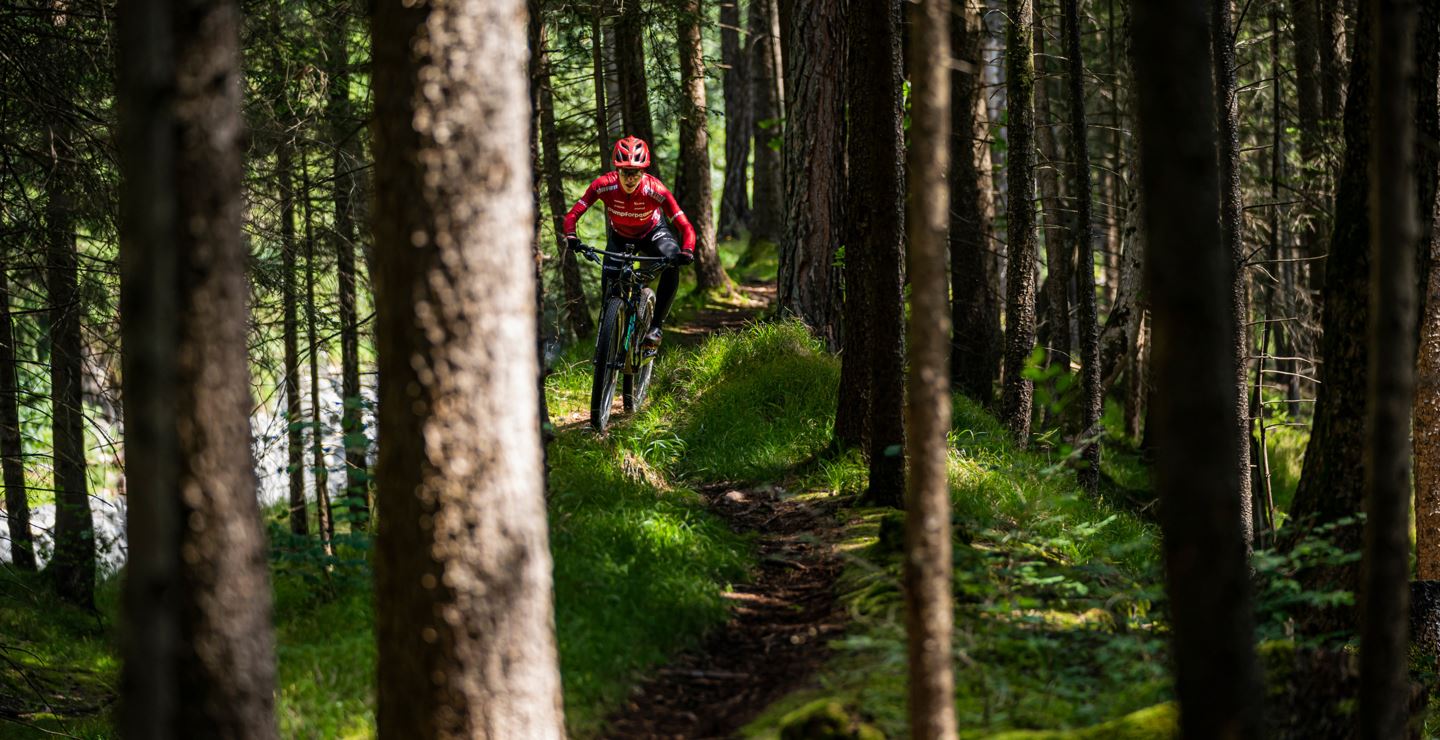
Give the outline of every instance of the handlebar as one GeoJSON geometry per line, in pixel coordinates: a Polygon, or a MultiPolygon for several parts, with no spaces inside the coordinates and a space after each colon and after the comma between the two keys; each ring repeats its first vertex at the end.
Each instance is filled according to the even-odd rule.
{"type": "Polygon", "coordinates": [[[598,249],[585,244],[581,244],[575,249],[597,264],[601,264],[601,257],[613,257],[621,260],[654,263],[668,262],[673,258],[665,257],[653,257],[623,252],[616,252],[598,249]]]}

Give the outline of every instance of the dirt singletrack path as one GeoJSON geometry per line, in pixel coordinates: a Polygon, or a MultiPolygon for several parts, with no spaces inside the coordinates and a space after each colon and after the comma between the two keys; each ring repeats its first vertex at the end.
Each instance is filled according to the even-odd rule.
{"type": "Polygon", "coordinates": [[[759,563],[751,581],[723,595],[730,603],[731,619],[696,649],[679,656],[634,689],[626,703],[611,716],[601,734],[605,738],[693,739],[730,737],[772,702],[804,685],[831,653],[827,642],[844,629],[844,612],[835,598],[835,585],[842,567],[828,536],[834,528],[834,503],[811,504],[785,497],[778,488],[767,486],[745,489],[716,485],[703,489],[712,510],[725,518],[736,531],[759,533],[759,563]]]}
{"type": "MultiPolygon", "coordinates": [[[[835,599],[835,584],[843,566],[832,545],[837,503],[807,503],[794,499],[776,486],[737,488],[722,483],[701,487],[712,511],[724,518],[735,531],[757,533],[758,564],[750,581],[723,595],[730,605],[730,619],[699,646],[653,671],[609,718],[600,734],[604,738],[691,739],[730,737],[772,702],[805,684],[829,655],[828,642],[843,629],[846,615],[835,599]]],[[[774,302],[774,283],[737,285],[748,306],[711,306],[667,330],[667,341],[693,346],[713,334],[741,329],[774,302]]]]}

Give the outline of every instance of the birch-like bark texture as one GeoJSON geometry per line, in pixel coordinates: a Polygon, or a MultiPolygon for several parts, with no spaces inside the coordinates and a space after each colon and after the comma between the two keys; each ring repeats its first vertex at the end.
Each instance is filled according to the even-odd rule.
{"type": "Polygon", "coordinates": [[[533,266],[527,248],[495,248],[497,244],[526,245],[533,236],[526,77],[526,17],[523,0],[383,0],[373,16],[377,168],[376,283],[380,400],[376,562],[379,675],[377,718],[380,737],[559,738],[563,733],[538,419],[533,266]]]}
{"type": "Polygon", "coordinates": [[[909,76],[912,86],[912,142],[907,158],[907,257],[911,288],[911,308],[908,337],[910,368],[907,384],[908,408],[907,452],[911,463],[905,529],[905,590],[909,669],[909,716],[911,737],[922,740],[957,738],[951,646],[953,623],[951,536],[946,434],[950,427],[949,332],[946,261],[949,195],[948,173],[950,124],[949,37],[950,0],[921,0],[910,23],[909,76]]]}
{"type": "Polygon", "coordinates": [[[1360,734],[1363,739],[1406,737],[1409,705],[1409,560],[1410,434],[1414,396],[1417,307],[1416,252],[1420,237],[1417,203],[1414,114],[1411,101],[1417,10],[1415,0],[1369,0],[1375,20],[1372,71],[1375,96],[1370,141],[1370,237],[1372,257],[1369,309],[1369,388],[1366,436],[1366,519],[1360,662],[1360,734]]]}
{"type": "Polygon", "coordinates": [[[1034,203],[1035,120],[1034,115],[1034,66],[1029,44],[1034,20],[1034,0],[1007,0],[1008,17],[1006,61],[1009,141],[1007,160],[1009,197],[1007,207],[1007,262],[1006,324],[1002,405],[1002,419],[1021,449],[1028,445],[1033,405],[1033,381],[1022,377],[1026,363],[1035,345],[1036,325],[1036,221],[1034,203]]]}
{"type": "Polygon", "coordinates": [[[1259,737],[1261,687],[1254,654],[1248,566],[1239,515],[1240,493],[1235,471],[1238,454],[1233,317],[1228,303],[1234,265],[1224,247],[1218,219],[1220,192],[1207,0],[1140,0],[1134,7],[1133,40],[1136,50],[1142,153],[1142,182],[1146,195],[1149,285],[1155,325],[1153,421],[1156,458],[1156,486],[1159,493],[1181,736],[1190,740],[1259,737]]]}

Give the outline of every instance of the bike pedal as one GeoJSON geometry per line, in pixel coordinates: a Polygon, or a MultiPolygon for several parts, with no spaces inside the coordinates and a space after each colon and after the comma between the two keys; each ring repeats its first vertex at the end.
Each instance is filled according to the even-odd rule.
{"type": "Polygon", "coordinates": [[[646,359],[655,357],[658,353],[658,347],[646,347],[642,349],[642,357],[646,359]]]}

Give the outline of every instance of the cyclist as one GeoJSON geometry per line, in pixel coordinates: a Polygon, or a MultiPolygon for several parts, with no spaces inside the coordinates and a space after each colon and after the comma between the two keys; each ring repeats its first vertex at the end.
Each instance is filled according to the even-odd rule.
{"type": "MultiPolygon", "coordinates": [[[[688,265],[694,262],[695,231],[672,194],[659,179],[643,171],[650,165],[649,147],[642,139],[628,135],[616,142],[612,155],[613,171],[602,174],[593,181],[564,218],[563,229],[569,248],[576,249],[581,245],[576,233],[577,220],[598,200],[604,202],[608,225],[607,251],[638,253],[648,256],[669,258],[679,265],[688,265]],[[679,240],[662,217],[662,211],[681,234],[679,240]]],[[[672,305],[679,279],[677,267],[671,266],[661,272],[652,327],[642,344],[651,350],[659,346],[662,335],[662,325],[672,305]]],[[[602,276],[602,295],[608,295],[611,271],[618,267],[621,261],[607,257],[602,276]]]]}

